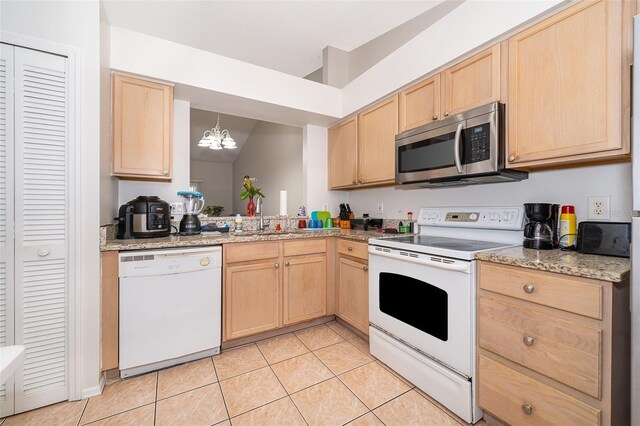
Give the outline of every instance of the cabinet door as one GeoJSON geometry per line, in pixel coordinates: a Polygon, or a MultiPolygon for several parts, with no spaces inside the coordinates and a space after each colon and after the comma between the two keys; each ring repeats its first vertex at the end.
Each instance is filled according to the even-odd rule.
{"type": "Polygon", "coordinates": [[[367,263],[359,262],[340,256],[338,260],[338,316],[359,330],[368,335],[368,268],[367,263]]]}
{"type": "Polygon", "coordinates": [[[285,259],[285,263],[283,287],[284,296],[283,303],[283,321],[284,325],[295,323],[323,316],[326,314],[326,255],[318,256],[285,259]]]}
{"type": "Polygon", "coordinates": [[[347,187],[357,184],[357,117],[353,117],[329,129],[328,134],[328,173],[329,187],[334,188],[347,187]]]}
{"type": "Polygon", "coordinates": [[[398,95],[394,95],[363,112],[358,115],[358,149],[359,183],[376,183],[393,182],[395,178],[395,136],[398,132],[398,95]]]}
{"type": "Polygon", "coordinates": [[[622,76],[629,77],[628,66],[624,67],[622,53],[623,1],[599,1],[595,2],[582,2],[512,37],[509,42],[508,162],[513,167],[549,165],[575,162],[628,153],[628,146],[622,128],[622,114],[623,100],[628,94],[623,95],[622,76]]]}
{"type": "Polygon", "coordinates": [[[239,264],[226,267],[223,298],[224,314],[224,341],[250,335],[274,329],[280,326],[280,312],[279,271],[280,265],[277,258],[272,261],[249,264],[239,264]]]}
{"type": "Polygon", "coordinates": [[[171,174],[173,126],[173,86],[135,78],[114,73],[112,84],[113,175],[121,177],[145,178],[171,180],[171,174]]]}
{"type": "Polygon", "coordinates": [[[499,44],[479,53],[442,72],[443,86],[443,116],[447,116],[479,106],[500,100],[500,45],[499,44]]]}
{"type": "Polygon", "coordinates": [[[401,92],[399,96],[399,115],[400,119],[399,126],[399,131],[405,131],[422,125],[427,124],[440,118],[440,94],[441,90],[440,83],[440,74],[435,75],[401,92]]]}

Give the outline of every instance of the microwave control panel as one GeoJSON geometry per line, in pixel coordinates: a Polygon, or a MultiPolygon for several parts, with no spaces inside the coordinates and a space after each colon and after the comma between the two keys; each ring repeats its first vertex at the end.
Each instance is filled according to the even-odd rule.
{"type": "Polygon", "coordinates": [[[489,122],[485,124],[479,125],[466,129],[466,146],[467,146],[465,163],[467,164],[487,160],[491,158],[490,147],[490,127],[489,122]]]}

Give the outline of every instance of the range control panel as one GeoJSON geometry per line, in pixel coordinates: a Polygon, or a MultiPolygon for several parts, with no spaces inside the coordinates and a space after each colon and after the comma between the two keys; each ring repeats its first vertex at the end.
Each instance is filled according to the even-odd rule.
{"type": "Polygon", "coordinates": [[[520,230],[524,224],[524,207],[518,206],[516,207],[451,207],[429,208],[421,208],[418,220],[419,225],[431,226],[487,229],[520,230]]]}

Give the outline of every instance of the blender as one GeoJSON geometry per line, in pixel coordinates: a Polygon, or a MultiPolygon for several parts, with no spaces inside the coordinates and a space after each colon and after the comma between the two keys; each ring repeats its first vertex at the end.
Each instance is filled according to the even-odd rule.
{"type": "Polygon", "coordinates": [[[198,215],[204,208],[204,199],[202,193],[195,191],[180,191],[176,194],[182,198],[183,209],[184,213],[179,226],[179,233],[182,235],[195,235],[201,233],[201,224],[198,215]]]}

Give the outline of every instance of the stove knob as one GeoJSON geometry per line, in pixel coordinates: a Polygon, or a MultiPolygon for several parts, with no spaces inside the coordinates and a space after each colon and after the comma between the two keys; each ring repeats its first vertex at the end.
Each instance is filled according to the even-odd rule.
{"type": "Polygon", "coordinates": [[[503,218],[504,221],[508,222],[512,220],[513,218],[512,214],[508,213],[504,213],[503,218]]]}
{"type": "Polygon", "coordinates": [[[473,221],[475,221],[478,217],[479,216],[475,213],[471,213],[469,216],[469,219],[473,221]]]}
{"type": "Polygon", "coordinates": [[[499,215],[496,213],[490,213],[489,215],[489,219],[492,221],[498,220],[499,219],[499,215]]]}
{"type": "Polygon", "coordinates": [[[431,213],[430,215],[430,219],[437,219],[438,215],[437,213],[431,213]]]}

